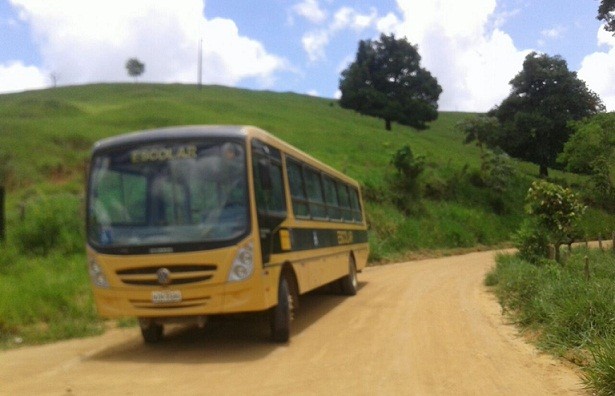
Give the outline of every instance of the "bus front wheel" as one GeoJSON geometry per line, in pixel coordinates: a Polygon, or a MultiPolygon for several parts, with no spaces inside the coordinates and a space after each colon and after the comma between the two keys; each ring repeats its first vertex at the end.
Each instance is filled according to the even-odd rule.
{"type": "Polygon", "coordinates": [[[358,286],[357,272],[354,257],[351,255],[349,258],[349,270],[348,274],[340,279],[339,284],[343,295],[352,296],[357,294],[358,286]]]}
{"type": "Polygon", "coordinates": [[[290,323],[292,319],[293,301],[288,278],[284,273],[280,278],[278,290],[278,304],[270,310],[270,323],[272,340],[276,342],[283,343],[288,342],[290,335],[290,323]]]}
{"type": "Polygon", "coordinates": [[[144,341],[149,344],[158,343],[162,339],[163,335],[163,325],[151,321],[148,323],[144,323],[146,322],[141,323],[141,333],[144,341]]]}

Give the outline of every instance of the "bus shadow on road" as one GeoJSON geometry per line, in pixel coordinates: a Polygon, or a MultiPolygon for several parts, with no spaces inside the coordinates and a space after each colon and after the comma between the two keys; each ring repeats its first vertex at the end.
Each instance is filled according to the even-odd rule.
{"type": "MultiPolygon", "coordinates": [[[[126,341],[111,345],[92,355],[87,359],[96,361],[158,363],[205,364],[209,363],[213,364],[260,360],[280,348],[292,347],[293,339],[317,324],[319,320],[344,303],[349,297],[334,294],[326,286],[299,297],[299,308],[291,325],[292,329],[291,339],[288,344],[276,344],[270,340],[268,314],[247,314],[234,316],[212,317],[204,327],[171,325],[165,327],[165,335],[162,341],[156,344],[144,344],[140,336],[138,328],[134,328],[135,336],[126,341]]],[[[366,282],[359,282],[359,289],[365,287],[366,282]]]]}

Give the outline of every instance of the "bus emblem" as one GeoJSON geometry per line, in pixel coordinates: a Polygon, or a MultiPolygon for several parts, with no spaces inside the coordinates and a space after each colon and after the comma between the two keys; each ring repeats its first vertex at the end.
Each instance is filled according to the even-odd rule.
{"type": "Polygon", "coordinates": [[[159,284],[164,286],[165,285],[169,285],[171,282],[171,273],[169,269],[165,268],[159,268],[156,273],[158,281],[159,284]]]}

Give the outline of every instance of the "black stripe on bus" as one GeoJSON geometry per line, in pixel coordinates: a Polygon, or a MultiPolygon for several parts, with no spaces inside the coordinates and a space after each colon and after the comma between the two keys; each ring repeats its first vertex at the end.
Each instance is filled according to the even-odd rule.
{"type": "Polygon", "coordinates": [[[300,251],[324,248],[361,243],[367,243],[368,239],[367,230],[352,230],[318,229],[300,229],[295,228],[291,229],[284,229],[290,233],[291,250],[283,250],[281,246],[279,230],[274,237],[273,250],[273,254],[293,251],[300,251]]]}

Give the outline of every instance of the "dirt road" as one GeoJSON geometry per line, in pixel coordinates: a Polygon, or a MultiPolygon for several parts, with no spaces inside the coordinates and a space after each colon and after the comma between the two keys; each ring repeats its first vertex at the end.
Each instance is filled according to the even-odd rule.
{"type": "Polygon", "coordinates": [[[111,330],[102,336],[4,352],[0,352],[0,394],[15,395],[111,394],[132,395],[225,394],[402,395],[583,395],[578,375],[566,366],[538,352],[518,337],[514,328],[504,323],[497,303],[481,284],[484,274],[493,264],[494,253],[489,252],[369,268],[360,275],[360,290],[357,296],[348,298],[322,293],[303,297],[290,344],[281,346],[267,342],[267,324],[260,319],[248,318],[210,322],[205,329],[179,327],[172,330],[160,345],[148,346],[142,343],[138,328],[111,330]]]}

